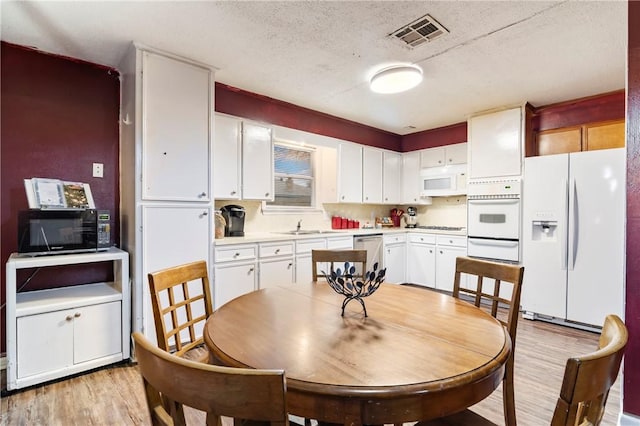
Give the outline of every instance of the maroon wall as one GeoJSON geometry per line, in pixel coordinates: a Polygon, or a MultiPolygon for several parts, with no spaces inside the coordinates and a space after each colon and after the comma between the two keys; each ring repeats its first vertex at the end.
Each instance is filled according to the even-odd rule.
{"type": "MultiPolygon", "coordinates": [[[[5,264],[10,254],[17,250],[17,212],[28,207],[23,184],[23,178],[43,177],[86,182],[90,184],[97,208],[112,210],[112,241],[119,245],[119,109],[120,91],[119,74],[112,69],[42,53],[2,42],[1,47],[1,104],[0,109],[1,131],[0,183],[1,254],[2,270],[1,301],[5,304],[5,264]],[[104,163],[104,179],[92,178],[92,162],[104,163]]],[[[112,279],[112,272],[108,266],[86,265],[82,267],[46,268],[39,272],[24,290],[31,290],[112,279]]],[[[5,351],[4,308],[3,310],[1,352],[5,351]]],[[[26,278],[31,270],[23,270],[18,276],[18,287],[26,278]]]]}
{"type": "Polygon", "coordinates": [[[391,150],[400,151],[401,143],[401,136],[361,124],[301,107],[275,99],[249,92],[216,82],[215,89],[215,111],[281,126],[323,135],[367,145],[391,150]]]}
{"type": "Polygon", "coordinates": [[[628,33],[627,114],[627,228],[626,242],[627,246],[626,260],[627,264],[626,279],[626,306],[625,321],[629,331],[630,339],[625,356],[624,371],[624,393],[623,408],[625,412],[640,416],[640,354],[640,2],[628,1],[628,33]]]}
{"type": "Polygon", "coordinates": [[[613,92],[540,107],[534,109],[534,113],[532,127],[532,131],[541,131],[565,127],[580,125],[587,123],[594,122],[623,119],[625,116],[625,90],[621,90],[613,92]]]}
{"type": "Polygon", "coordinates": [[[467,123],[463,122],[447,126],[429,130],[414,133],[403,136],[401,146],[401,151],[404,152],[436,147],[451,144],[467,142],[467,123]]]}

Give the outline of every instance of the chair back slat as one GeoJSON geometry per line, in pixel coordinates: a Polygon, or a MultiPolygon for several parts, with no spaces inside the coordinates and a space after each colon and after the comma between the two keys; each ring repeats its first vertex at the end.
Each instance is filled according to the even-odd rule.
{"type": "Polygon", "coordinates": [[[220,415],[239,419],[269,422],[275,426],[288,426],[288,418],[286,404],[286,382],[283,370],[264,370],[227,367],[205,364],[184,359],[168,353],[152,344],[141,333],[135,332],[134,336],[136,357],[145,388],[148,406],[153,424],[184,424],[183,405],[207,412],[208,425],[211,418],[217,421],[220,415]]]}

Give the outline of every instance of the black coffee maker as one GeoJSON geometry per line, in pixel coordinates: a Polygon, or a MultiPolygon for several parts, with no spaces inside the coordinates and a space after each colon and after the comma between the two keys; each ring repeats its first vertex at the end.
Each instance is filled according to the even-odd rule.
{"type": "Polygon", "coordinates": [[[226,222],[225,229],[225,236],[231,237],[238,236],[244,236],[244,229],[245,211],[244,207],[237,205],[227,205],[221,208],[221,213],[224,218],[226,222]]]}

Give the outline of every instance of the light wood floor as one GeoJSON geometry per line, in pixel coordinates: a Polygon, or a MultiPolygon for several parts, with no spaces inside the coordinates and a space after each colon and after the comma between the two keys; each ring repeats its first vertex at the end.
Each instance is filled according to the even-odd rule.
{"type": "MultiPolygon", "coordinates": [[[[149,424],[141,382],[136,366],[128,364],[103,369],[69,379],[16,392],[2,398],[0,425],[126,425],[149,424]]],[[[515,392],[518,424],[522,426],[537,426],[549,424],[559,391],[566,360],[569,356],[590,353],[597,345],[598,334],[541,322],[519,319],[515,365],[515,392]]],[[[488,398],[472,408],[499,425],[503,424],[501,388],[488,398]]],[[[610,393],[603,425],[616,425],[620,407],[620,378],[610,393]]],[[[187,412],[194,424],[204,424],[201,413],[187,412]]]]}

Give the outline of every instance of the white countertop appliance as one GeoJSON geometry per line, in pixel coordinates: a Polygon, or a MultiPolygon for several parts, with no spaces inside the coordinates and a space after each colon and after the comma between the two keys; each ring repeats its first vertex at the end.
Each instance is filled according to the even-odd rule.
{"type": "Polygon", "coordinates": [[[579,327],[584,324],[600,326],[606,314],[624,315],[625,169],[625,149],[621,148],[534,157],[525,159],[523,222],[523,262],[525,270],[521,302],[526,318],[564,322],[579,327]]]}
{"type": "Polygon", "coordinates": [[[468,243],[468,256],[516,262],[520,260],[521,183],[520,178],[508,178],[506,179],[497,179],[472,181],[468,183],[467,211],[468,221],[467,225],[468,243]]]}

